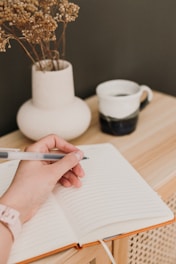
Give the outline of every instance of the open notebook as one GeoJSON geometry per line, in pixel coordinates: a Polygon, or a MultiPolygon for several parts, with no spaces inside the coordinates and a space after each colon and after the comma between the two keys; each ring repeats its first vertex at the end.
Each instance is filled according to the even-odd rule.
{"type": "MultiPolygon", "coordinates": [[[[161,199],[157,193],[148,185],[138,173],[117,150],[114,146],[108,143],[80,146],[86,156],[90,159],[80,161],[83,167],[86,175],[82,180],[82,188],[65,188],[59,185],[55,189],[53,193],[33,218],[23,226],[23,230],[18,240],[14,243],[9,260],[9,264],[16,263],[28,263],[35,259],[58,252],[67,248],[76,247],[88,246],[98,241],[98,240],[116,237],[121,234],[163,223],[174,218],[173,213],[161,199]]],[[[17,161],[11,161],[0,164],[0,195],[4,192],[12,179],[18,163],[17,161]]]]}

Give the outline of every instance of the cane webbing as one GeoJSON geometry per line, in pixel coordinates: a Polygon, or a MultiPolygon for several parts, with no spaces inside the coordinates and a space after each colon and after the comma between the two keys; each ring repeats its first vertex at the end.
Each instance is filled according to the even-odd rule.
{"type": "MultiPolygon", "coordinates": [[[[176,223],[162,227],[156,229],[141,233],[135,235],[130,237],[128,241],[128,257],[127,264],[176,264],[176,223]]],[[[176,213],[176,192],[170,196],[166,202],[173,212],[176,213]]]]}

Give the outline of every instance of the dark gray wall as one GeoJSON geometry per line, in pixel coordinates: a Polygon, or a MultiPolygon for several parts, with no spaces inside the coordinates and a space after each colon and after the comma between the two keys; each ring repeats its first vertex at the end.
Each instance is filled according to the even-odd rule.
{"type": "MultiPolygon", "coordinates": [[[[81,6],[79,17],[76,21],[68,26],[67,35],[67,47],[66,58],[72,62],[74,71],[75,89],[76,95],[85,98],[95,93],[95,88],[97,84],[108,79],[123,78],[132,80],[142,84],[148,84],[152,89],[176,96],[176,4],[175,0],[98,0],[79,0],[75,1],[81,6]]],[[[31,97],[30,62],[26,57],[21,49],[15,44],[6,53],[0,54],[0,136],[17,128],[16,123],[16,114],[19,107],[26,100],[31,97]]]]}

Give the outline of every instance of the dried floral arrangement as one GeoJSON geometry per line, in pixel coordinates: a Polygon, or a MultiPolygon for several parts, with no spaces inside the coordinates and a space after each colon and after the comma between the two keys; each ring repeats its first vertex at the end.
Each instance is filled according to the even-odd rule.
{"type": "Polygon", "coordinates": [[[67,25],[70,22],[74,21],[78,16],[79,10],[79,6],[66,0],[0,0],[0,52],[6,52],[6,48],[11,48],[11,40],[14,40],[18,42],[33,63],[37,63],[39,70],[59,70],[59,59],[63,59],[65,54],[65,37],[67,25]]]}

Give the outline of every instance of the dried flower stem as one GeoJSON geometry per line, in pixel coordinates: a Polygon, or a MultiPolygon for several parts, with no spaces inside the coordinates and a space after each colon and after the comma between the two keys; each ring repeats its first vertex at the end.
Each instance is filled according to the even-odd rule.
{"type": "Polygon", "coordinates": [[[33,63],[35,63],[35,59],[33,58],[31,54],[25,46],[21,40],[20,42],[20,38],[16,37],[13,37],[20,45],[24,50],[28,57],[30,58],[33,63]]]}

